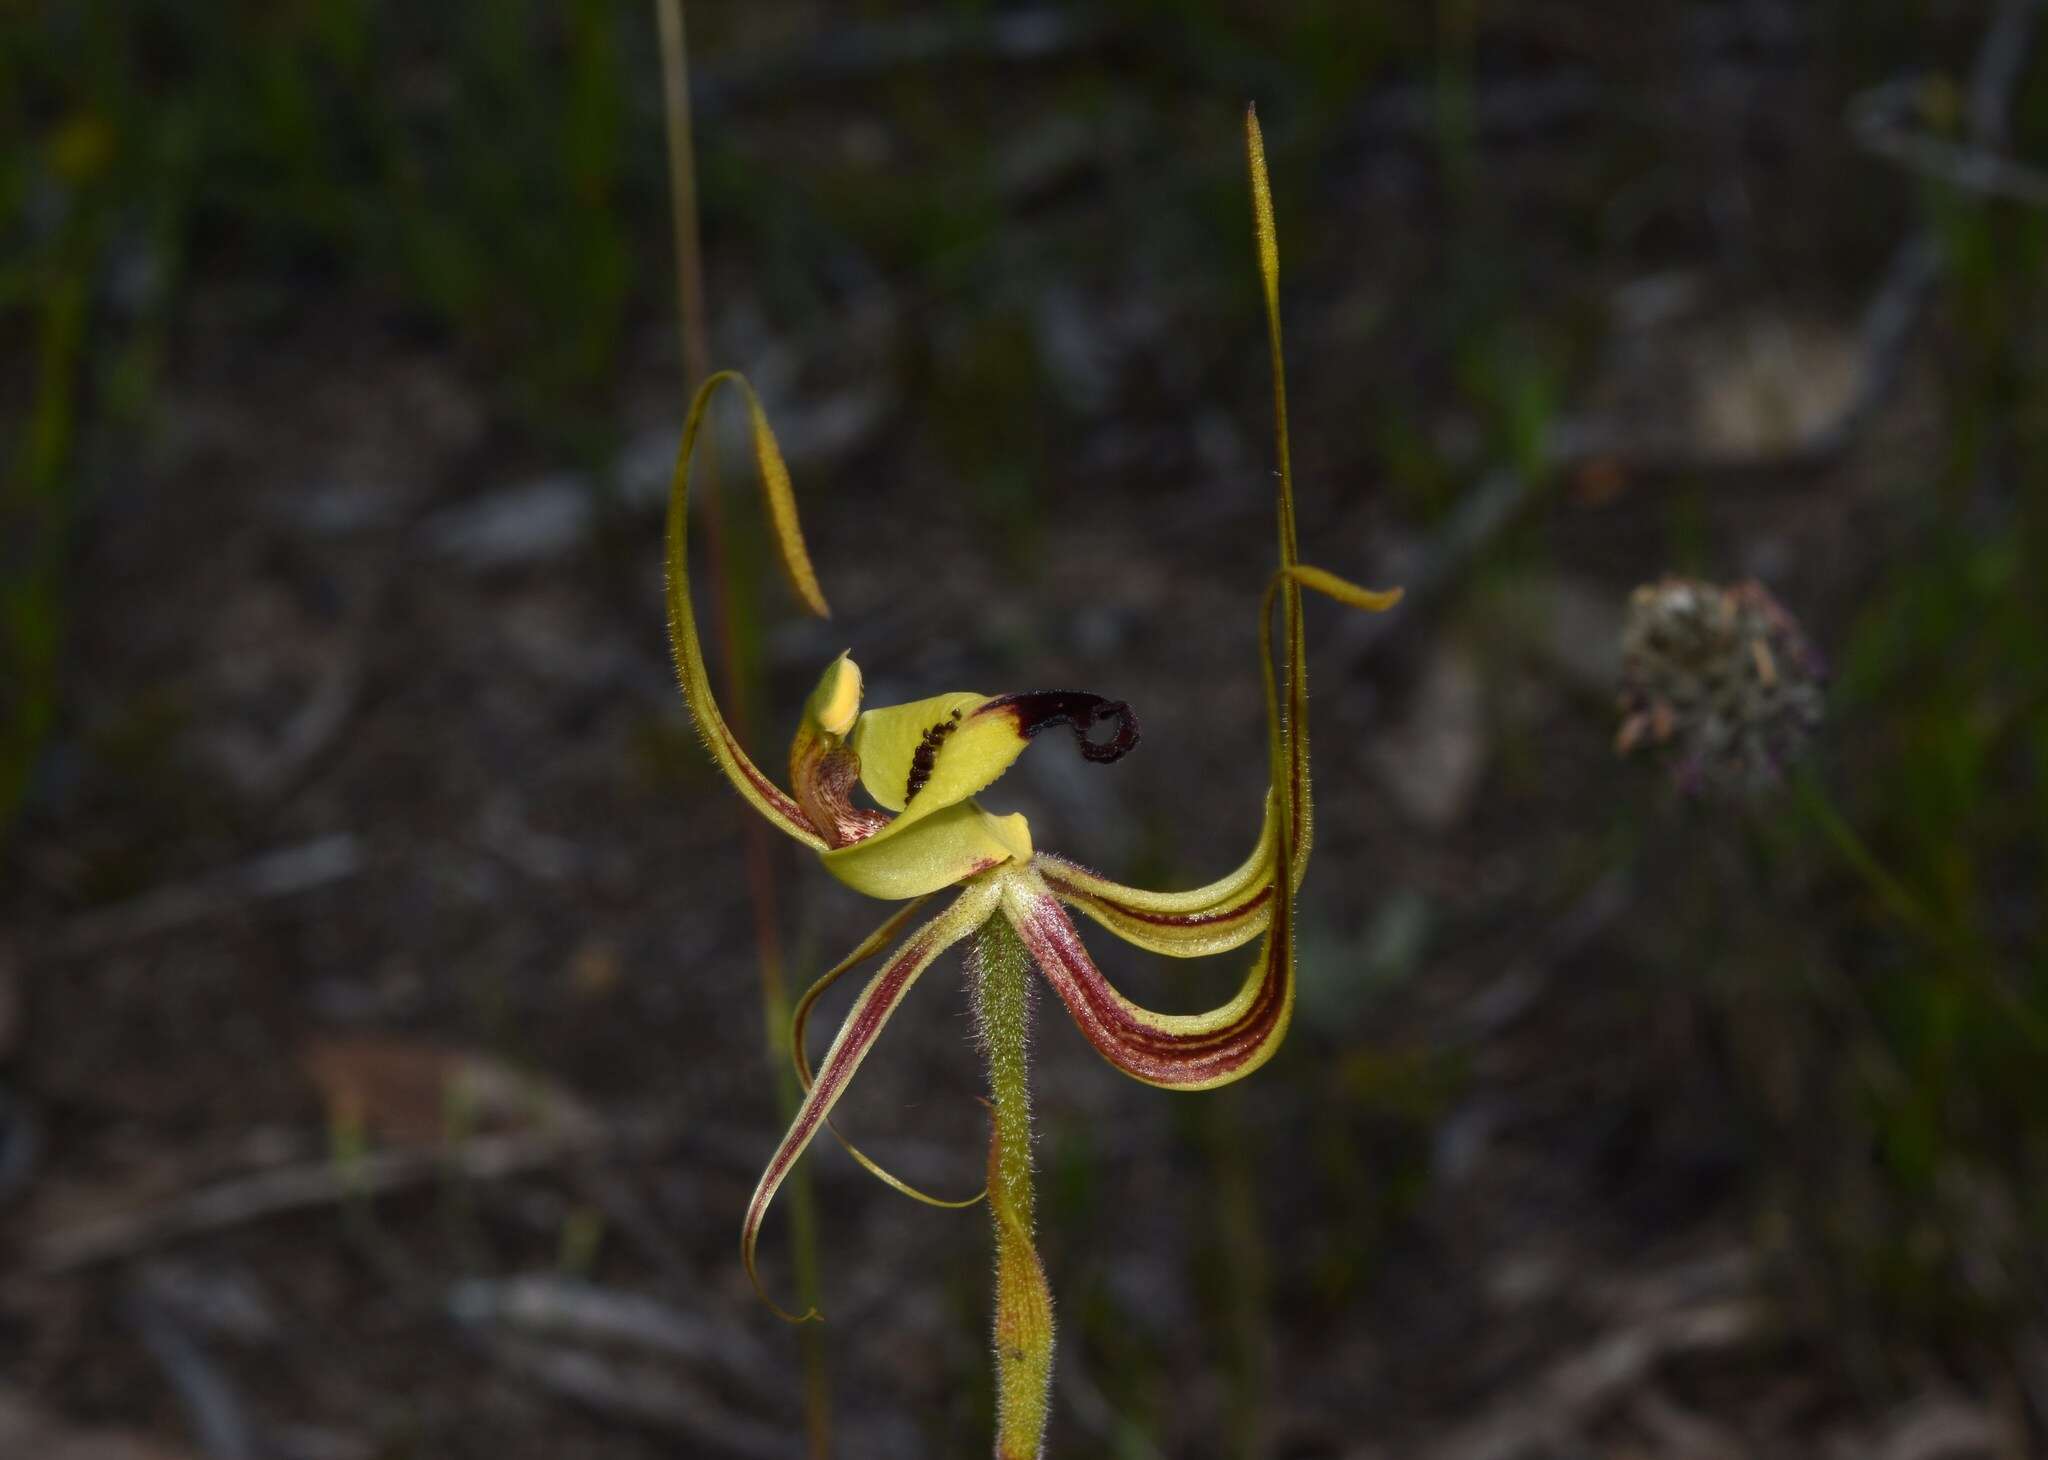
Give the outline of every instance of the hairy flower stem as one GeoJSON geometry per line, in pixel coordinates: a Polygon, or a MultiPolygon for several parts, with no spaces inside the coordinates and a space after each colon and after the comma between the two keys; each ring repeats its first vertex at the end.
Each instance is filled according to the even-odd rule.
{"type": "Polygon", "coordinates": [[[988,1067],[993,1114],[987,1194],[996,1245],[996,1297],[993,1339],[996,1369],[997,1460],[1035,1460],[1042,1454],[1048,1414],[1054,1334],[1049,1288],[1032,1240],[1034,1208],[1028,1053],[1033,988],[1028,953],[1007,921],[999,916],[990,918],[975,935],[971,955],[975,1018],[988,1067]]]}

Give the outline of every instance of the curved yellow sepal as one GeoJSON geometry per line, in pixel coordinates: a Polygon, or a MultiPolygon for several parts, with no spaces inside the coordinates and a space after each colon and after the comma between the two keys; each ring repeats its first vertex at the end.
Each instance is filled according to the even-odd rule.
{"type": "MultiPolygon", "coordinates": [[[[831,616],[805,545],[794,500],[792,481],[778,443],[759,399],[749,382],[735,371],[726,373],[744,394],[749,416],[750,433],[778,552],[778,559],[794,592],[817,617],[826,618],[831,616]]],[[[706,383],[706,391],[721,377],[714,375],[706,383]]]]}
{"type": "Polygon", "coordinates": [[[949,886],[1012,860],[1028,861],[1033,852],[1029,827],[1023,815],[993,816],[970,799],[938,810],[921,818],[901,816],[864,841],[820,853],[820,863],[843,883],[868,896],[894,900],[916,897],[949,886]]]}
{"type": "Polygon", "coordinates": [[[1254,239],[1266,318],[1273,379],[1280,567],[1270,581],[1259,612],[1259,647],[1266,697],[1271,781],[1258,842],[1238,868],[1209,885],[1165,894],[1122,885],[1056,857],[1040,857],[1035,865],[1053,893],[1129,943],[1170,956],[1194,957],[1227,951],[1284,922],[1286,903],[1305,875],[1313,828],[1306,707],[1306,673],[1300,592],[1307,588],[1360,611],[1383,612],[1401,601],[1401,589],[1371,590],[1298,560],[1280,314],[1277,231],[1262,133],[1254,110],[1246,110],[1245,130],[1253,209],[1254,239]],[[1283,672],[1276,670],[1272,649],[1271,613],[1276,599],[1282,610],[1283,672]]]}
{"type": "Polygon", "coordinates": [[[722,385],[731,384],[745,394],[759,475],[784,572],[804,604],[818,616],[830,616],[803,540],[787,468],[755,393],[742,376],[723,371],[707,379],[695,397],[687,417],[672,480],[667,523],[665,557],[668,617],[671,644],[684,697],[713,757],[734,787],[780,830],[818,850],[827,844],[796,801],[762,772],[741,747],[717,705],[690,598],[687,534],[689,491],[694,450],[710,401],[722,385]]]}

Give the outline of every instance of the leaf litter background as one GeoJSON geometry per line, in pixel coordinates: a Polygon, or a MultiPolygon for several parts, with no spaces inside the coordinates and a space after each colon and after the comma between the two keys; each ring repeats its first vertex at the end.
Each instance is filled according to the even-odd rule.
{"type": "MultiPolygon", "coordinates": [[[[767,764],[819,665],[851,643],[879,704],[951,688],[1091,687],[1139,707],[1144,748],[1106,771],[1042,747],[999,788],[1047,845],[1134,880],[1201,879],[1231,865],[1255,830],[1262,766],[1251,614],[1270,554],[1267,393],[1236,122],[1256,98],[1274,148],[1305,539],[1316,562],[1413,593],[1384,621],[1310,612],[1320,840],[1305,894],[1298,1026],[1279,1061],[1222,1095],[1178,1098],[1123,1082],[1048,1008],[1039,1031],[1043,1235],[1063,1330],[1052,1453],[1145,1456],[2002,1456],[2034,1453],[2048,1417],[2041,1234],[2044,767],[2040,463],[2042,233],[2025,159],[2048,123],[2026,5],[1688,3],[1439,5],[692,6],[713,355],[756,378],[790,456],[835,622],[800,621],[773,581],[729,452],[741,630],[767,764]],[[1631,587],[1669,570],[1766,581],[1838,669],[1806,792],[1689,802],[1653,766],[1612,756],[1621,613],[1631,587]],[[1905,926],[1810,806],[1816,793],[1938,928],[1905,926]]],[[[0,1451],[81,1460],[133,1457],[796,1455],[801,1450],[796,1342],[750,1295],[733,1251],[740,1208],[776,1135],[739,857],[741,816],[684,721],[662,643],[657,516],[680,415],[651,12],[487,3],[426,15],[328,0],[293,8],[82,5],[7,17],[2,410],[16,448],[0,507],[9,828],[0,858],[0,1451]]],[[[816,1159],[839,1454],[973,1454],[989,1432],[985,1221],[906,1205],[829,1150],[816,1159]]],[[[985,1139],[958,978],[938,970],[848,1097],[846,1125],[915,1180],[971,1190],[985,1139]]],[[[779,848],[791,977],[824,967],[880,914],[779,848]]],[[[1237,962],[1166,970],[1104,946],[1110,970],[1146,1001],[1193,1009],[1235,985],[1237,962]]]]}

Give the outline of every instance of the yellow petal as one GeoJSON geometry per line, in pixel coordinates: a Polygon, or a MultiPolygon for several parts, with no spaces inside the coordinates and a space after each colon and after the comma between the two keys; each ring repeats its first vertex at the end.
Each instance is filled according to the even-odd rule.
{"type": "Polygon", "coordinates": [[[1012,860],[1028,860],[1033,852],[1029,829],[1023,815],[992,816],[972,801],[963,801],[916,819],[901,816],[877,833],[855,844],[822,852],[820,863],[843,883],[868,896],[894,900],[912,898],[946,887],[1012,860]]]}

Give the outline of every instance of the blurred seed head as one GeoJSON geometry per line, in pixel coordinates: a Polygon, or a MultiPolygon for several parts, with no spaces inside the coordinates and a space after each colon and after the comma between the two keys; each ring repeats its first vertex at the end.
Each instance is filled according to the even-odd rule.
{"type": "Polygon", "coordinates": [[[1622,635],[1621,723],[1615,744],[1622,755],[1644,746],[1665,747],[1679,788],[1686,792],[1753,793],[1779,784],[1785,766],[1802,748],[1822,718],[1824,665],[1796,621],[1761,584],[1751,581],[1725,587],[1675,576],[1637,588],[1631,597],[1622,635]]]}

